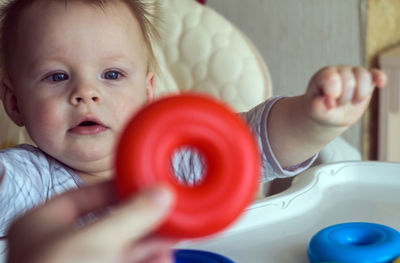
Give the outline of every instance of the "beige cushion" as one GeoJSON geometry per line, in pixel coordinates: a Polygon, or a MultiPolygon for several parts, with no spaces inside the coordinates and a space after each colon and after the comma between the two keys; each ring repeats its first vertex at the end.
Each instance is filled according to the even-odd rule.
{"type": "Polygon", "coordinates": [[[156,80],[157,94],[162,94],[180,91],[196,91],[208,93],[228,103],[237,111],[246,111],[270,97],[272,91],[270,75],[264,62],[252,43],[236,28],[227,20],[209,7],[201,5],[193,0],[161,0],[162,12],[159,16],[163,19],[158,25],[162,30],[162,42],[155,50],[156,56],[163,71],[162,77],[156,80]]]}

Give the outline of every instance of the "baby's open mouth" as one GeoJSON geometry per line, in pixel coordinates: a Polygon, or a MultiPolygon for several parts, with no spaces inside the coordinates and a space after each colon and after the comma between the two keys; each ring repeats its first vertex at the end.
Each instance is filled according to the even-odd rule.
{"type": "Polygon", "coordinates": [[[81,123],[77,126],[89,126],[100,125],[98,123],[91,121],[85,121],[81,123]]]}
{"type": "Polygon", "coordinates": [[[103,132],[107,130],[109,128],[107,127],[101,123],[95,121],[87,120],[86,120],[79,123],[79,124],[75,126],[70,129],[69,130],[70,133],[81,135],[95,135],[103,132]]]}

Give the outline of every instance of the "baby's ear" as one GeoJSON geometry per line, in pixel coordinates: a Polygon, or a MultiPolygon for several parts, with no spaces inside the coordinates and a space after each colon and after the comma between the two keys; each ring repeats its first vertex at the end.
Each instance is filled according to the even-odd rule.
{"type": "Polygon", "coordinates": [[[15,95],[14,89],[10,80],[8,79],[2,79],[0,83],[0,98],[3,102],[3,106],[7,114],[14,123],[19,126],[23,126],[24,124],[22,120],[20,111],[18,105],[17,101],[17,97],[15,95]]]}
{"type": "Polygon", "coordinates": [[[147,101],[151,101],[153,100],[155,95],[154,94],[154,89],[155,77],[153,72],[149,71],[146,76],[146,97],[147,101]]]}

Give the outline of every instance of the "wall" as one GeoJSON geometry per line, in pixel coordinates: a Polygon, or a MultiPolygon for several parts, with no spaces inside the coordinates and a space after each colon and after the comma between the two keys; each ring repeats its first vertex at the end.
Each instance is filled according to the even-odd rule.
{"type": "MultiPolygon", "coordinates": [[[[311,76],[320,68],[327,65],[338,64],[363,65],[364,44],[364,13],[366,2],[361,0],[246,0],[208,0],[207,4],[212,7],[227,18],[247,35],[254,43],[259,50],[269,67],[272,76],[274,95],[297,95],[303,93],[311,76]]],[[[362,152],[362,125],[360,121],[343,136],[362,152]]]]}
{"type": "Polygon", "coordinates": [[[366,52],[366,59],[367,65],[376,65],[378,56],[381,52],[390,48],[400,43],[400,0],[368,0],[367,5],[366,52]]]}
{"type": "MultiPolygon", "coordinates": [[[[377,62],[379,54],[387,50],[392,48],[400,43],[400,0],[368,0],[367,5],[366,42],[366,66],[377,66],[379,62],[377,62]]],[[[364,153],[367,154],[370,159],[377,159],[378,145],[378,114],[377,114],[379,105],[378,98],[381,94],[377,93],[371,105],[371,109],[367,115],[365,125],[366,127],[364,135],[364,153]]]]}

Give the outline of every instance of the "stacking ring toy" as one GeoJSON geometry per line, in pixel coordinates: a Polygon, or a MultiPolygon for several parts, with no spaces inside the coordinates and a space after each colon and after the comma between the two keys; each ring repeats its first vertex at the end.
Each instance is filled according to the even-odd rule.
{"type": "Polygon", "coordinates": [[[205,236],[215,233],[226,227],[236,219],[253,199],[259,182],[259,154],[252,134],[242,119],[224,105],[209,97],[202,95],[184,94],[162,98],[146,106],[130,121],[122,135],[116,152],[116,170],[115,187],[122,200],[142,189],[162,182],[171,186],[176,196],[175,206],[169,216],[156,232],[162,235],[181,238],[189,238],[205,236]],[[171,168],[171,159],[174,152],[183,147],[190,147],[195,149],[204,157],[206,169],[203,173],[203,178],[199,184],[191,187],[178,182],[171,168]]]}
{"type": "Polygon", "coordinates": [[[368,262],[381,263],[387,263],[391,262],[400,256],[400,233],[390,227],[383,225],[371,223],[353,222],[355,223],[345,223],[331,226],[321,230],[311,238],[308,248],[308,256],[311,263],[322,262],[335,262],[358,263],[368,262]]]}
{"type": "Polygon", "coordinates": [[[173,256],[174,254],[175,263],[234,263],[234,262],[226,257],[216,253],[212,252],[199,250],[185,249],[177,249],[179,250],[174,250],[173,256]]]}

